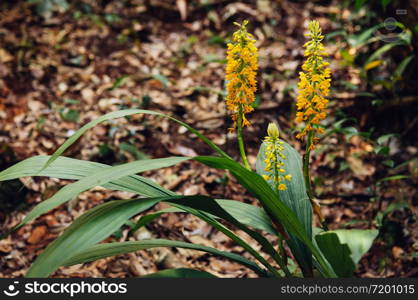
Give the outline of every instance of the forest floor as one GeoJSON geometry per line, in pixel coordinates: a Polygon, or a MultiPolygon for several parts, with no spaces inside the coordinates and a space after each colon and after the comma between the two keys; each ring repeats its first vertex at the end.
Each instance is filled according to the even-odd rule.
{"type": "MultiPolygon", "coordinates": [[[[335,29],[325,14],[333,12],[343,15],[348,12],[333,6],[322,6],[289,2],[280,5],[272,1],[257,1],[258,5],[231,1],[214,1],[209,10],[205,5],[183,6],[183,1],[146,1],[147,5],[135,4],[123,6],[121,1],[113,1],[103,7],[92,5],[73,7],[66,13],[54,13],[46,18],[40,17],[23,1],[0,12],[0,171],[20,160],[36,155],[49,155],[83,124],[108,112],[126,108],[143,108],[170,114],[200,130],[225,151],[238,158],[234,134],[227,133],[231,122],[225,110],[223,86],[225,51],[225,42],[235,29],[232,21],[247,18],[260,50],[257,109],[248,116],[253,125],[244,131],[250,163],[254,165],[258,149],[270,121],[278,122],[284,139],[300,151],[304,146],[295,139],[294,104],[299,70],[302,63],[306,24],[309,19],[318,19],[325,33],[335,29]]],[[[412,277],[418,275],[416,260],[418,241],[416,197],[418,174],[413,168],[411,179],[378,181],[392,174],[383,167],[381,157],[374,155],[375,144],[360,136],[330,131],[312,156],[312,171],[322,209],[330,228],[375,228],[380,223],[380,234],[369,252],[363,257],[356,275],[360,277],[412,277]]],[[[66,152],[64,156],[112,164],[150,157],[210,155],[212,151],[193,135],[168,120],[152,116],[136,115],[128,119],[122,118],[95,127],[66,152]]],[[[0,241],[0,277],[22,277],[37,255],[77,217],[87,210],[109,199],[130,198],[130,194],[96,188],[82,194],[76,199],[46,214],[0,241]]],[[[181,267],[195,267],[222,277],[255,277],[252,272],[236,264],[197,251],[177,249],[159,249],[136,252],[60,269],[54,273],[53,277],[125,277],[140,276],[166,268],[181,267]]],[[[201,194],[258,204],[233,179],[225,180],[225,173],[192,161],[169,168],[147,172],[143,175],[178,193],[186,195],[201,194]]],[[[195,217],[183,214],[167,214],[130,236],[126,227],[107,240],[120,240],[152,238],[166,238],[188,241],[242,254],[243,249],[230,242],[226,237],[195,217]]],[[[0,218],[3,231],[19,223],[35,204],[48,198],[69,181],[35,177],[21,179],[23,186],[16,193],[12,186],[0,186],[0,218]]],[[[361,80],[357,71],[340,65],[339,44],[327,44],[336,87],[331,96],[330,116],[325,123],[330,129],[339,120],[335,112],[354,106],[357,99],[338,84],[341,79],[358,86],[361,80]]],[[[399,159],[407,161],[417,154],[416,144],[407,142],[390,148],[403,154],[399,159]]],[[[363,130],[363,111],[357,114],[359,130],[363,130]]],[[[412,164],[406,163],[397,172],[409,172],[412,164]]]]}

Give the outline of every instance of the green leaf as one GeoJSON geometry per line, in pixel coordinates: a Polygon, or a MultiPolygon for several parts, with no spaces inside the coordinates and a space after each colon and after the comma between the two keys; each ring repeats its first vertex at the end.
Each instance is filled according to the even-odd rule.
{"type": "Polygon", "coordinates": [[[375,153],[381,155],[387,156],[389,154],[390,148],[387,146],[376,146],[374,149],[375,153]]]}
{"type": "Polygon", "coordinates": [[[378,230],[366,230],[354,229],[346,230],[341,229],[341,230],[333,230],[338,236],[341,243],[346,243],[350,249],[352,253],[351,252],[351,257],[356,265],[359,262],[361,258],[371,247],[374,240],[378,234],[378,230]]]}
{"type": "Polygon", "coordinates": [[[162,117],[167,118],[177,123],[196,135],[216,152],[223,157],[230,158],[229,156],[210,140],[199,132],[187,124],[172,117],[161,113],[147,110],[135,109],[127,109],[109,113],[102,116],[86,124],[78,130],[57,149],[47,162],[45,166],[46,167],[50,164],[56,159],[69,147],[83,135],[86,131],[99,124],[105,121],[118,118],[125,117],[130,115],[139,114],[143,114],[156,115],[162,117]]]}
{"type": "MultiPolygon", "coordinates": [[[[278,193],[277,199],[282,201],[286,205],[294,212],[300,222],[303,226],[308,238],[312,240],[312,208],[307,194],[302,171],[302,161],[298,152],[287,143],[283,142],[284,151],[282,152],[286,159],[278,158],[278,159],[283,161],[286,173],[292,175],[292,179],[286,182],[287,190],[277,190],[276,185],[271,178],[268,182],[269,186],[278,193]]],[[[301,266],[302,270],[308,272],[312,269],[312,256],[310,251],[303,242],[301,242],[294,234],[289,233],[290,238],[289,245],[295,257],[301,266]]],[[[256,170],[259,175],[271,175],[271,172],[265,172],[266,163],[264,162],[265,158],[265,151],[266,145],[263,141],[258,153],[256,163],[256,170]]]]}
{"type": "MultiPolygon", "coordinates": [[[[270,219],[263,209],[259,207],[234,200],[218,199],[214,200],[227,212],[232,216],[239,222],[247,226],[270,233],[270,234],[275,235],[276,233],[273,227],[270,219]]],[[[169,213],[173,213],[186,212],[183,210],[178,208],[170,207],[144,216],[140,218],[140,219],[132,230],[135,231],[139,229],[139,228],[148,224],[163,214],[169,213]]],[[[218,218],[219,217],[209,214],[212,217],[218,218]]]]}
{"type": "Polygon", "coordinates": [[[396,163],[392,160],[384,160],[386,161],[382,161],[382,164],[388,167],[393,168],[395,164],[396,163]]]}
{"type": "Polygon", "coordinates": [[[131,231],[134,232],[141,228],[142,227],[147,225],[164,214],[169,213],[185,212],[184,210],[171,207],[169,208],[163,209],[158,211],[141,217],[134,227],[132,227],[131,231]]]}
{"type": "Polygon", "coordinates": [[[263,208],[241,202],[234,200],[217,199],[216,202],[226,211],[238,221],[241,223],[256,229],[261,230],[274,235],[276,234],[275,230],[273,227],[271,220],[266,213],[263,208]]]}
{"type": "Polygon", "coordinates": [[[281,277],[275,268],[251,246],[238,236],[210,215],[213,215],[232,224],[233,225],[242,230],[262,245],[264,251],[271,255],[282,267],[283,263],[272,245],[259,233],[250,229],[238,221],[227,212],[213,199],[203,196],[198,196],[199,199],[183,198],[175,199],[175,198],[164,201],[175,207],[179,208],[200,218],[220,231],[230,238],[247,251],[266,267],[269,271],[279,277],[281,277]]]}
{"type": "Polygon", "coordinates": [[[390,134],[388,134],[381,136],[377,139],[377,143],[380,145],[383,145],[385,143],[391,138],[397,135],[392,133],[390,134]]]}
{"type": "Polygon", "coordinates": [[[350,45],[357,48],[362,46],[368,43],[375,31],[382,27],[383,25],[384,24],[379,24],[367,29],[361,33],[357,35],[351,35],[348,37],[348,41],[350,45]]]}
{"type": "Polygon", "coordinates": [[[397,180],[401,180],[410,178],[410,176],[406,175],[396,175],[392,176],[386,177],[378,181],[378,183],[388,181],[397,180]]]}
{"type": "Polygon", "coordinates": [[[121,142],[119,146],[120,150],[125,151],[129,153],[134,156],[136,160],[147,159],[151,158],[146,154],[138,150],[138,149],[135,145],[129,144],[131,143],[121,142]]]}
{"type": "Polygon", "coordinates": [[[209,272],[192,269],[186,268],[178,268],[176,269],[169,269],[153,273],[148,275],[142,276],[142,278],[218,278],[209,272]]]}
{"type": "Polygon", "coordinates": [[[188,160],[188,158],[180,157],[172,157],[168,158],[135,161],[101,170],[83,178],[76,182],[65,186],[50,198],[42,202],[36,206],[29,213],[19,225],[17,225],[14,229],[20,228],[20,227],[50,210],[68,201],[75,197],[80,193],[93,187],[103,185],[111,181],[140,172],[172,166],[183,161],[188,160]]]}
{"type": "MultiPolygon", "coordinates": [[[[252,254],[256,253],[259,256],[255,250],[231,231],[214,219],[209,217],[203,212],[189,206],[201,206],[208,202],[210,198],[203,196],[173,196],[169,197],[146,198],[131,200],[119,200],[106,203],[90,210],[77,219],[66,229],[64,233],[48,246],[42,254],[37,259],[32,266],[27,275],[29,277],[42,277],[47,276],[69,260],[74,256],[112,234],[116,229],[125,224],[128,219],[141,212],[162,201],[168,202],[173,205],[180,205],[182,209],[201,218],[222,232],[235,241],[241,246],[252,254]]],[[[261,276],[266,276],[265,271],[252,265],[252,269],[261,276]]],[[[265,262],[262,257],[258,257],[259,260],[265,262]]]]}
{"type": "Polygon", "coordinates": [[[395,42],[387,44],[386,44],[381,47],[378,49],[366,60],[365,65],[375,60],[385,53],[392,49],[393,48],[400,45],[403,45],[403,43],[399,42],[395,42]]]}
{"type": "Polygon", "coordinates": [[[412,55],[411,55],[402,60],[402,61],[396,68],[393,76],[395,80],[401,80],[402,78],[402,76],[406,68],[409,64],[414,58],[416,56],[412,55]]]}
{"type": "Polygon", "coordinates": [[[64,100],[63,98],[63,101],[65,104],[78,105],[80,104],[80,100],[73,99],[69,98],[65,98],[64,100]]]}
{"type": "MultiPolygon", "coordinates": [[[[77,180],[93,174],[98,171],[112,167],[107,165],[99,163],[80,160],[64,157],[60,157],[40,173],[37,172],[46,162],[51,157],[47,156],[36,156],[20,162],[0,173],[0,181],[10,180],[28,176],[45,176],[62,179],[77,180]]],[[[275,234],[275,231],[268,216],[262,208],[252,205],[232,200],[216,200],[219,205],[240,222],[248,226],[265,231],[271,234],[275,234]]],[[[102,186],[114,190],[118,190],[130,192],[149,197],[155,197],[175,195],[176,194],[160,186],[149,179],[136,175],[130,175],[110,182],[102,186]]],[[[156,216],[139,227],[147,224],[164,213],[183,211],[179,209],[169,208],[170,212],[165,210],[155,213],[156,216]]],[[[148,216],[143,216],[139,222],[144,222],[148,216]]]]}
{"type": "Polygon", "coordinates": [[[333,232],[325,232],[316,236],[315,237],[317,243],[322,252],[330,263],[339,277],[351,277],[355,270],[355,265],[350,256],[351,252],[347,245],[340,242],[337,234],[333,232]]]}
{"type": "Polygon", "coordinates": [[[391,0],[382,0],[380,1],[382,6],[385,11],[388,5],[389,3],[390,5],[391,0]]]}
{"type": "MultiPolygon", "coordinates": [[[[4,181],[29,176],[45,176],[55,178],[71,180],[78,180],[95,173],[112,167],[109,165],[93,162],[69,158],[60,156],[51,164],[46,168],[39,172],[45,164],[50,158],[50,156],[35,156],[22,161],[1,172],[0,173],[0,181],[4,181]]],[[[116,190],[125,191],[149,197],[156,197],[176,194],[160,186],[151,180],[137,175],[130,175],[107,183],[101,186],[109,189],[116,190]]]]}
{"type": "Polygon", "coordinates": [[[374,240],[377,236],[378,232],[377,230],[360,230],[356,229],[346,230],[342,229],[340,230],[328,231],[319,233],[314,237],[319,247],[327,259],[334,268],[335,272],[341,277],[348,277],[352,276],[356,266],[361,258],[370,248],[374,240]]]}
{"type": "Polygon", "coordinates": [[[79,111],[71,109],[65,108],[64,108],[60,110],[60,115],[63,120],[69,122],[77,123],[79,121],[80,113],[79,111]]]}
{"type": "Polygon", "coordinates": [[[363,6],[366,0],[355,0],[355,9],[358,10],[363,6]]]}
{"type": "Polygon", "coordinates": [[[223,251],[210,247],[185,242],[160,239],[153,240],[146,240],[99,244],[92,246],[78,253],[65,262],[64,265],[68,266],[87,262],[111,256],[142,250],[161,247],[173,247],[196,250],[205,252],[234,261],[260,274],[264,274],[262,269],[261,269],[253,262],[235,253],[223,251]]]}
{"type": "MultiPolygon", "coordinates": [[[[69,179],[79,179],[94,173],[95,171],[110,167],[105,165],[62,157],[60,157],[38,175],[48,175],[54,177],[69,179]]],[[[243,203],[227,200],[218,200],[231,210],[234,215],[238,215],[252,225],[257,225],[261,229],[265,229],[274,232],[268,218],[262,209],[243,203]]],[[[114,181],[106,185],[110,188],[121,190],[125,190],[139,192],[143,189],[142,185],[149,190],[147,194],[154,196],[162,196],[175,194],[160,187],[153,182],[151,186],[143,182],[144,178],[137,176],[129,176],[114,181]],[[127,189],[125,186],[130,180],[132,183],[127,189]],[[141,189],[138,191],[137,188],[141,189]]],[[[38,167],[43,165],[48,158],[49,157],[36,157],[23,161],[0,174],[0,178],[5,179],[15,178],[34,175],[32,170],[38,170],[38,167]]],[[[157,216],[151,216],[151,220],[147,221],[147,217],[141,218],[140,222],[144,221],[148,222],[157,217],[157,216]]]]}
{"type": "Polygon", "coordinates": [[[255,196],[261,203],[267,213],[278,222],[279,222],[291,233],[300,239],[311,251],[323,268],[324,276],[330,277],[334,277],[335,274],[330,266],[324,258],[317,247],[313,244],[311,239],[308,236],[303,226],[293,211],[283,203],[281,201],[277,201],[277,195],[260,175],[246,169],[239,164],[232,160],[224,158],[215,157],[199,156],[194,159],[211,167],[229,170],[245,188],[255,196]]]}
{"type": "Polygon", "coordinates": [[[124,75],[119,77],[115,80],[115,81],[110,89],[110,90],[114,90],[120,87],[124,84],[126,79],[129,78],[129,75],[124,75]]]}
{"type": "Polygon", "coordinates": [[[147,198],[145,199],[123,200],[112,201],[98,206],[90,210],[75,220],[64,232],[64,233],[51,243],[37,258],[26,275],[26,277],[45,277],[52,273],[70,257],[83,250],[101,241],[110,235],[118,228],[124,224],[129,218],[151,207],[164,198],[147,198]]]}
{"type": "Polygon", "coordinates": [[[152,78],[158,81],[165,87],[167,87],[168,86],[170,82],[168,78],[162,74],[154,74],[156,75],[152,75],[152,78]]]}

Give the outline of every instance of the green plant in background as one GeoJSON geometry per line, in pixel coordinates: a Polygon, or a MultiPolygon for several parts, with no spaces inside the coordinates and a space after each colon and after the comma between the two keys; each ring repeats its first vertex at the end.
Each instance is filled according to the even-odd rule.
{"type": "Polygon", "coordinates": [[[27,3],[31,4],[35,4],[35,8],[37,13],[41,16],[48,18],[54,10],[62,11],[66,11],[69,7],[69,3],[65,0],[27,0],[27,3]]]}
{"type": "Polygon", "coordinates": [[[350,16],[350,26],[340,26],[346,21],[339,15],[335,15],[337,30],[327,36],[327,40],[334,40],[343,42],[339,46],[343,65],[357,69],[362,79],[361,83],[353,84],[347,81],[341,81],[342,85],[354,92],[359,96],[368,98],[373,106],[392,106],[413,104],[416,100],[414,96],[417,92],[414,83],[416,80],[413,70],[416,65],[416,57],[417,39],[416,22],[406,17],[410,12],[403,13],[398,15],[398,10],[393,7],[398,4],[400,9],[407,8],[408,4],[403,5],[401,1],[395,4],[390,1],[347,1],[341,6],[348,9],[352,12],[350,16]],[[367,92],[363,89],[367,84],[367,92]],[[346,30],[351,27],[355,30],[346,30]],[[393,4],[389,9],[388,4],[393,4]]]}
{"type": "MultiPolygon", "coordinates": [[[[157,247],[178,247],[202,251],[234,261],[252,270],[261,277],[297,277],[302,276],[343,277],[352,276],[359,259],[369,248],[377,234],[377,230],[346,230],[324,231],[312,227],[312,209],[309,194],[310,182],[306,182],[302,160],[297,151],[281,139],[277,125],[269,124],[268,133],[260,148],[254,173],[245,157],[245,149],[240,130],[246,123],[244,117],[255,91],[256,49],[243,23],[234,35],[235,44],[229,47],[230,60],[227,68],[228,92],[227,101],[239,132],[237,137],[244,166],[237,162],[202,134],[182,121],[158,112],[138,109],[129,109],[112,112],[88,123],[77,131],[50,156],[36,156],[20,162],[0,173],[0,181],[11,180],[26,176],[45,176],[73,180],[50,198],[35,206],[14,230],[18,229],[43,214],[74,198],[80,193],[96,186],[102,186],[109,189],[134,193],[137,198],[110,201],[95,207],[79,217],[54,241],[38,256],[25,276],[32,277],[47,277],[61,266],[83,263],[118,254],[157,247]],[[60,156],[87,131],[98,124],[112,119],[126,117],[135,114],[146,114],[167,118],[186,128],[213,149],[217,156],[178,157],[138,160],[114,166],[60,156]],[[150,209],[160,202],[168,204],[170,208],[145,215],[131,228],[135,230],[151,222],[165,213],[187,212],[203,220],[227,236],[246,251],[248,257],[197,244],[161,239],[122,242],[100,243],[136,215],[150,209]],[[250,193],[259,201],[261,208],[234,200],[216,199],[206,196],[182,196],[162,187],[150,180],[134,174],[171,166],[189,160],[194,160],[213,168],[227,170],[250,193]],[[226,222],[249,236],[261,246],[260,252],[227,227],[226,222]],[[300,271],[289,268],[293,259],[299,264],[300,271]],[[264,235],[266,232],[276,238],[270,243],[264,235]],[[286,249],[287,244],[292,255],[286,249]]],[[[213,277],[210,273],[187,269],[164,270],[150,276],[187,277],[213,277]]],[[[327,87],[319,78],[329,78],[326,71],[308,65],[306,86],[316,88],[315,81],[320,85],[319,90],[327,87]]],[[[318,22],[311,22],[309,26],[313,38],[321,36],[318,22]]],[[[318,49],[318,41],[307,44],[307,51],[314,54],[318,49]]],[[[320,103],[313,98],[321,95],[313,94],[307,100],[320,103]]],[[[312,150],[313,140],[311,136],[307,150],[312,150]]],[[[315,59],[308,55],[309,59],[315,64],[315,59]]],[[[309,116],[308,121],[315,124],[309,116]]]]}

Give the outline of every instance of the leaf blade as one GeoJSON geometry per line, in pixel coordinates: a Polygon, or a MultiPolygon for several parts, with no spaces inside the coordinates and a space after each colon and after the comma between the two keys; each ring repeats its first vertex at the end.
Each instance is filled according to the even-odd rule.
{"type": "Polygon", "coordinates": [[[141,277],[144,278],[218,278],[211,273],[204,271],[187,268],[178,268],[176,269],[169,269],[160,271],[150,274],[141,277]]]}
{"type": "Polygon", "coordinates": [[[147,199],[121,200],[108,202],[98,206],[90,210],[75,220],[64,232],[64,233],[55,240],[40,254],[27,272],[26,277],[45,277],[57,269],[67,258],[84,249],[104,239],[125,223],[127,219],[138,213],[151,207],[162,199],[156,198],[149,198],[147,199]]]}
{"type": "Polygon", "coordinates": [[[48,211],[70,200],[78,194],[95,186],[99,186],[109,182],[114,179],[118,179],[130,175],[141,172],[158,168],[167,167],[187,160],[190,158],[178,157],[167,158],[148,160],[144,160],[136,161],[108,168],[102,171],[97,172],[85,177],[74,183],[65,186],[50,198],[40,203],[32,209],[19,225],[17,225],[14,229],[20,228],[22,226],[48,211]]]}
{"type": "MultiPolygon", "coordinates": [[[[40,172],[38,172],[50,158],[50,156],[35,156],[19,162],[12,166],[0,172],[0,181],[10,180],[30,176],[45,176],[55,178],[71,180],[79,180],[96,172],[111,167],[105,164],[81,160],[60,156],[51,164],[40,172]]],[[[135,175],[130,175],[119,179],[117,179],[102,186],[106,188],[130,192],[145,196],[152,197],[174,195],[175,193],[163,188],[153,181],[141,176],[135,175]]]]}
{"type": "Polygon", "coordinates": [[[315,239],[322,252],[333,267],[337,274],[341,277],[351,277],[355,270],[356,266],[361,258],[370,248],[378,233],[378,230],[367,230],[353,229],[349,230],[343,229],[330,231],[321,232],[315,236],[315,239]]]}
{"type": "Polygon", "coordinates": [[[148,240],[108,243],[95,245],[78,253],[63,264],[66,266],[92,261],[103,258],[120,254],[159,247],[174,247],[194,250],[206,252],[218,256],[227,258],[259,273],[263,271],[254,263],[237,254],[219,250],[211,247],[184,242],[161,239],[157,239],[153,240],[148,240]]]}
{"type": "Polygon", "coordinates": [[[46,167],[54,161],[58,157],[69,147],[83,135],[86,131],[103,122],[109,120],[128,116],[136,114],[141,114],[156,115],[162,117],[167,118],[177,123],[196,135],[216,152],[223,157],[230,157],[226,153],[210,140],[195,129],[183,122],[172,117],[158,112],[146,110],[138,109],[127,109],[108,113],[96,119],[91,121],[83,126],[78,130],[61,145],[53,154],[47,162],[44,167],[46,167]]]}
{"type": "MultiPolygon", "coordinates": [[[[272,179],[267,181],[271,188],[278,194],[278,198],[293,211],[303,226],[306,233],[309,239],[312,239],[312,208],[307,193],[302,171],[302,159],[297,151],[287,143],[283,141],[282,145],[284,149],[282,152],[285,158],[279,157],[278,159],[284,162],[284,167],[287,173],[292,175],[292,179],[286,182],[287,190],[276,190],[276,184],[272,179]]],[[[305,274],[311,273],[312,265],[312,254],[305,244],[298,239],[294,234],[288,232],[290,239],[288,242],[289,246],[305,274]]],[[[270,172],[266,172],[265,153],[266,145],[264,141],[260,147],[256,162],[256,170],[259,175],[270,175],[270,172]]]]}

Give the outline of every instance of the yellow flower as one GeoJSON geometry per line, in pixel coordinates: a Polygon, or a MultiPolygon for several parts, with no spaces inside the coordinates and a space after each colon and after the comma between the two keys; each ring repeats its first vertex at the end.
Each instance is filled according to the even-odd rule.
{"type": "Polygon", "coordinates": [[[287,190],[287,186],[284,184],[279,184],[278,187],[279,190],[287,190]]]}
{"type": "Polygon", "coordinates": [[[288,188],[284,182],[285,180],[290,181],[291,179],[291,174],[286,174],[285,165],[284,161],[286,157],[283,153],[284,149],[283,142],[279,137],[279,131],[277,127],[274,123],[270,123],[268,127],[268,136],[264,138],[265,148],[265,167],[264,171],[270,175],[263,175],[263,178],[267,181],[272,180],[278,190],[285,190],[288,188]]]}
{"type": "Polygon", "coordinates": [[[255,101],[256,83],[256,72],[258,67],[257,63],[258,55],[254,37],[246,31],[246,26],[249,22],[244,20],[243,24],[234,23],[240,27],[233,35],[232,42],[228,44],[227,57],[226,74],[225,78],[227,82],[226,87],[227,92],[226,101],[227,108],[231,113],[231,117],[234,122],[234,129],[239,121],[240,121],[242,127],[250,124],[244,115],[254,110],[251,104],[255,101]]]}
{"type": "Polygon", "coordinates": [[[292,175],[290,174],[286,175],[285,174],[284,178],[289,181],[292,179],[292,175]]]}
{"type": "Polygon", "coordinates": [[[326,112],[328,101],[325,97],[329,94],[331,70],[328,67],[328,63],[324,61],[323,57],[327,55],[323,46],[322,41],[324,37],[321,33],[321,29],[318,21],[310,21],[308,28],[310,32],[306,35],[312,39],[304,44],[305,50],[304,54],[307,58],[302,67],[303,72],[300,72],[299,76],[298,93],[296,106],[298,111],[296,114],[296,122],[300,123],[305,122],[305,128],[295,136],[299,139],[303,139],[307,134],[311,133],[311,149],[315,149],[315,145],[320,139],[316,136],[323,133],[323,128],[318,126],[323,119],[327,116],[326,112]]]}

